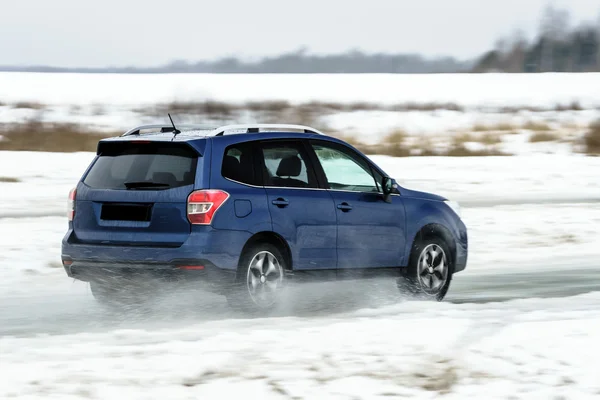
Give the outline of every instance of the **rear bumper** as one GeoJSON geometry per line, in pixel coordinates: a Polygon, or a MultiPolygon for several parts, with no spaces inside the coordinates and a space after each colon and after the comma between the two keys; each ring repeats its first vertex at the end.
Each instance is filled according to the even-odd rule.
{"type": "Polygon", "coordinates": [[[86,281],[108,277],[149,277],[169,280],[192,279],[197,278],[217,283],[233,281],[242,249],[251,234],[243,231],[219,230],[212,229],[202,232],[192,232],[187,240],[179,247],[128,246],[78,243],[72,230],[68,231],[62,242],[62,262],[68,277],[86,281]],[[198,267],[190,270],[182,269],[186,266],[198,267]]]}
{"type": "Polygon", "coordinates": [[[149,263],[144,264],[124,263],[105,263],[88,260],[72,260],[63,258],[63,267],[69,277],[83,281],[119,282],[134,281],[147,281],[151,280],[169,282],[180,282],[199,281],[215,288],[220,288],[228,286],[235,282],[235,271],[221,269],[215,266],[207,260],[186,260],[176,261],[171,264],[149,263]],[[186,266],[191,266],[195,269],[185,269],[186,266]]]}

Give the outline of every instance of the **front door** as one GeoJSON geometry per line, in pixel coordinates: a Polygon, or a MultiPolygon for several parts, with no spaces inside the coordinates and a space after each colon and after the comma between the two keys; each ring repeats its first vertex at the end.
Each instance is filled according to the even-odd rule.
{"type": "Polygon", "coordinates": [[[306,151],[302,141],[286,140],[261,141],[260,148],[264,184],[271,216],[273,231],[282,236],[290,246],[294,270],[327,269],[335,270],[337,262],[336,235],[336,214],[332,197],[328,191],[319,189],[315,172],[308,159],[306,151]]]}
{"type": "Polygon", "coordinates": [[[354,268],[393,267],[401,265],[405,246],[405,213],[402,198],[398,195],[391,196],[391,203],[386,203],[383,199],[381,188],[382,176],[366,159],[352,149],[339,143],[316,140],[310,142],[322,169],[325,179],[325,184],[334,201],[337,219],[337,248],[338,268],[346,269],[354,268]]]}

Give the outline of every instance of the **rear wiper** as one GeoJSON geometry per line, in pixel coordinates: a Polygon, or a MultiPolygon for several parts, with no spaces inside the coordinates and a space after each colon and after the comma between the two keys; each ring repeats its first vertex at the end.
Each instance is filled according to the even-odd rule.
{"type": "Polygon", "coordinates": [[[125,182],[124,184],[127,189],[133,189],[154,188],[166,188],[170,187],[170,185],[165,183],[161,183],[148,181],[134,181],[130,182],[125,182]]]}

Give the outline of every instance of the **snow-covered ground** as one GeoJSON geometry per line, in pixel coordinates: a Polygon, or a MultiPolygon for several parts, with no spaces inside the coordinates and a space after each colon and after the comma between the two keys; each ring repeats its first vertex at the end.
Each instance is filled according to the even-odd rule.
{"type": "MultiPolygon", "coordinates": [[[[409,142],[419,148],[427,148],[427,141],[445,149],[449,140],[456,135],[469,134],[477,141],[484,135],[495,137],[500,140],[493,148],[509,154],[555,153],[566,154],[579,151],[579,141],[592,122],[600,118],[600,73],[578,74],[515,74],[347,75],[288,75],[171,74],[159,75],[0,73],[0,123],[15,123],[33,119],[48,122],[80,124],[90,130],[121,132],[139,124],[168,122],[165,107],[163,115],[157,115],[154,110],[159,103],[216,101],[238,106],[250,101],[286,101],[294,105],[311,102],[356,103],[372,103],[382,109],[346,111],[321,110],[311,123],[325,130],[368,144],[380,143],[391,131],[402,130],[410,136],[409,142]],[[556,136],[553,141],[530,143],[531,136],[540,130],[539,125],[556,136]],[[394,111],[384,108],[391,105],[413,105],[410,110],[394,111]],[[449,104],[449,110],[435,105],[449,104]]],[[[265,114],[247,111],[223,116],[218,114],[206,115],[194,111],[184,115],[175,114],[175,121],[215,125],[225,122],[265,122],[265,114]]]]}
{"type": "Polygon", "coordinates": [[[411,143],[444,143],[459,134],[498,135],[497,149],[518,156],[471,158],[420,157],[414,158],[371,157],[406,188],[436,192],[463,204],[463,217],[469,229],[470,249],[468,268],[454,278],[447,303],[403,302],[388,281],[373,293],[356,285],[317,285],[294,302],[289,312],[274,318],[247,319],[232,313],[220,296],[182,292],[173,293],[152,313],[109,315],[95,304],[85,284],[67,279],[60,263],[60,241],[66,229],[66,196],[95,155],[91,153],[60,154],[56,153],[0,152],[0,398],[39,399],[127,399],[248,398],[283,399],[474,398],[591,399],[600,396],[596,367],[600,354],[596,343],[600,330],[600,234],[600,158],[577,156],[577,143],[591,122],[600,117],[600,74],[366,75],[101,75],[0,73],[0,123],[17,123],[31,119],[82,124],[98,130],[122,131],[141,123],[167,122],[164,118],[143,111],[160,103],[213,100],[236,104],[248,101],[283,100],[296,104],[313,101],[346,103],[367,102],[381,105],[451,103],[461,110],[403,111],[371,110],[331,113],[316,122],[365,143],[377,143],[393,129],[407,131],[411,143]],[[558,138],[552,142],[531,143],[532,124],[546,125],[558,138]],[[40,103],[33,108],[17,107],[17,102],[40,103]]]}
{"type": "Polygon", "coordinates": [[[210,99],[228,102],[237,102],[271,100],[287,100],[293,103],[310,101],[351,102],[366,102],[390,104],[405,103],[453,103],[467,107],[515,107],[522,106],[551,107],[576,101],[586,108],[600,107],[600,101],[597,88],[600,84],[600,73],[576,74],[430,74],[426,75],[380,74],[273,74],[129,74],[61,74],[39,73],[0,73],[0,98],[6,102],[29,101],[55,105],[85,105],[104,104],[136,106],[173,101],[188,101],[210,99]]]}
{"type": "Polygon", "coordinates": [[[91,153],[60,154],[56,153],[0,152],[0,178],[16,178],[20,182],[0,182],[0,333],[0,398],[44,399],[121,398],[133,399],[252,398],[346,399],[423,398],[538,398],[593,399],[600,395],[596,366],[600,351],[595,344],[600,333],[600,296],[597,292],[557,298],[533,298],[536,288],[576,286],[569,275],[590,271],[590,279],[598,279],[600,204],[600,158],[569,155],[473,158],[398,158],[372,156],[375,161],[407,187],[436,192],[463,202],[463,217],[469,228],[471,249],[468,269],[456,277],[447,303],[357,301],[353,296],[363,293],[353,285],[338,298],[330,286],[314,288],[316,312],[302,312],[271,318],[247,319],[228,313],[225,303],[217,296],[199,300],[197,313],[185,312],[188,297],[175,293],[168,308],[155,314],[127,316],[117,321],[98,310],[84,284],[67,280],[60,264],[60,241],[66,229],[66,196],[93,157],[91,153]],[[486,291],[504,281],[520,299],[503,302],[486,302],[486,291]],[[479,282],[483,289],[468,288],[464,282],[479,282]],[[560,272],[562,281],[553,283],[547,280],[560,272]]]}
{"type": "Polygon", "coordinates": [[[499,399],[523,398],[532,399],[594,399],[600,392],[600,385],[595,368],[600,352],[596,344],[600,329],[599,295],[595,293],[566,299],[522,300],[499,304],[439,304],[405,303],[376,310],[362,310],[319,318],[288,317],[268,319],[229,319],[153,329],[123,329],[107,332],[0,339],[2,374],[0,397],[24,399],[100,399],[115,398],[138,399],[229,399],[233,398],[290,399],[384,399],[388,398],[499,399]]]}

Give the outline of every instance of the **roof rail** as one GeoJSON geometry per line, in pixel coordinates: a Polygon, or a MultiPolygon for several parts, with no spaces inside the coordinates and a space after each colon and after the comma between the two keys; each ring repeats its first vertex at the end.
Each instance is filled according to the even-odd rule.
{"type": "Polygon", "coordinates": [[[323,135],[325,134],[320,131],[308,126],[288,124],[241,124],[237,125],[225,125],[213,130],[212,136],[220,136],[235,133],[255,133],[268,130],[276,130],[280,132],[290,130],[299,130],[305,133],[311,133],[323,135]],[[238,132],[240,131],[246,131],[244,132],[238,132]]]}
{"type": "MultiPolygon", "coordinates": [[[[155,124],[153,125],[144,125],[138,126],[129,130],[120,136],[139,135],[141,130],[147,130],[149,129],[158,130],[162,133],[175,131],[172,125],[160,124],[155,124]]],[[[177,129],[182,130],[205,130],[210,131],[214,130],[214,127],[208,127],[204,125],[177,125],[177,129]]]]}

